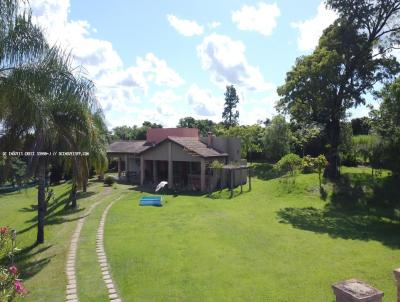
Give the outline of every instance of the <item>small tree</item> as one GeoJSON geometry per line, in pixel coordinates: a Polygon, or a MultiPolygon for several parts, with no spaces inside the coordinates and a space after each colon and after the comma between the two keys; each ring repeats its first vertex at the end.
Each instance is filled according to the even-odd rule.
{"type": "Polygon", "coordinates": [[[229,86],[226,86],[225,99],[224,112],[223,110],[222,116],[223,122],[227,128],[238,125],[239,116],[239,112],[236,109],[239,102],[239,98],[233,85],[229,86]]]}
{"type": "Polygon", "coordinates": [[[221,182],[221,178],[223,165],[224,164],[217,160],[214,160],[210,165],[210,169],[211,169],[216,172],[217,172],[218,179],[217,184],[219,184],[219,187],[221,191],[222,189],[221,182]]]}
{"type": "Polygon", "coordinates": [[[278,170],[284,173],[288,173],[291,178],[292,176],[293,180],[294,180],[297,173],[301,167],[302,163],[302,162],[301,158],[296,154],[290,153],[283,157],[277,162],[276,166],[278,170]]]}
{"type": "Polygon", "coordinates": [[[328,164],[328,162],[325,156],[321,154],[322,155],[320,155],[312,160],[313,161],[313,165],[317,171],[318,172],[319,182],[319,186],[321,190],[322,188],[322,181],[321,177],[322,173],[328,164]]]}

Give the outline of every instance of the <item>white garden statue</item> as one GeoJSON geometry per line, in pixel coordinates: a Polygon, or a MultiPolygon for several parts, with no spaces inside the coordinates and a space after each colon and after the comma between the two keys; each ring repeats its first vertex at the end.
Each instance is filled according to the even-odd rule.
{"type": "Polygon", "coordinates": [[[155,192],[157,192],[165,187],[168,183],[167,181],[161,181],[157,186],[155,190],[155,192]]]}

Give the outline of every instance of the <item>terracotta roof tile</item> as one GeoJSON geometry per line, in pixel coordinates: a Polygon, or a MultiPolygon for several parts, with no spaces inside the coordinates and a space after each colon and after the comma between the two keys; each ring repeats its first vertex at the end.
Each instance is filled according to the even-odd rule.
{"type": "Polygon", "coordinates": [[[117,141],[110,144],[107,149],[107,153],[139,153],[151,147],[151,145],[146,144],[146,141],[141,141],[135,140],[133,141],[117,141]]]}
{"type": "Polygon", "coordinates": [[[169,136],[168,139],[180,145],[186,149],[199,155],[203,157],[216,157],[227,156],[227,154],[225,153],[221,153],[218,151],[212,148],[207,147],[207,145],[202,142],[197,138],[189,137],[175,137],[169,136]]]}

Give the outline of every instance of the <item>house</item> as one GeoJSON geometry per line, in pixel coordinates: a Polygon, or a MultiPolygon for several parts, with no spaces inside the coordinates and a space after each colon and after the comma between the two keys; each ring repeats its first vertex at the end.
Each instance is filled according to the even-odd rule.
{"type": "Polygon", "coordinates": [[[226,172],[220,173],[214,173],[210,166],[213,161],[218,161],[225,165],[231,164],[248,165],[245,161],[241,160],[240,153],[241,144],[239,138],[227,137],[216,137],[210,134],[206,137],[200,137],[198,129],[192,128],[154,128],[147,131],[146,141],[117,141],[109,145],[107,152],[109,158],[118,160],[118,178],[129,183],[142,185],[149,184],[156,184],[163,180],[168,181],[168,187],[177,189],[206,191],[216,187],[234,186],[246,183],[247,171],[234,171],[230,178],[226,172]]]}

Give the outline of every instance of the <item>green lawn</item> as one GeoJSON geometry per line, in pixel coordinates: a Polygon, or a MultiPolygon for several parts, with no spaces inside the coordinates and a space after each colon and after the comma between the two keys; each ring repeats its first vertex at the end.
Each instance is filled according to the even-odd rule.
{"type": "MultiPolygon", "coordinates": [[[[165,196],[166,204],[163,208],[138,207],[138,195],[132,194],[120,200],[111,208],[106,226],[106,251],[110,261],[114,278],[120,290],[124,301],[328,301],[334,301],[330,285],[337,281],[350,278],[361,278],[385,292],[385,301],[395,301],[395,289],[392,270],[400,265],[400,226],[397,212],[376,205],[376,196],[386,183],[372,191],[367,185],[371,182],[369,169],[343,169],[344,173],[351,171],[352,175],[345,175],[344,179],[353,178],[351,183],[344,181],[339,186],[335,186],[333,194],[329,193],[326,201],[320,199],[316,175],[302,175],[297,178],[295,187],[286,184],[279,180],[255,180],[252,192],[239,195],[231,200],[226,198],[227,194],[216,194],[213,199],[202,196],[165,196]],[[332,199],[335,207],[328,202],[332,199]]],[[[381,196],[385,203],[399,202],[394,195],[381,196]]],[[[333,186],[326,186],[330,192],[333,186]]]]}
{"type": "Polygon", "coordinates": [[[350,278],[361,278],[385,292],[385,301],[395,301],[395,287],[392,270],[400,265],[400,187],[397,180],[387,177],[372,181],[370,168],[343,168],[344,177],[339,185],[325,184],[326,198],[321,200],[316,174],[297,176],[295,187],[279,179],[274,179],[259,166],[257,172],[261,178],[253,180],[253,191],[240,194],[237,190],[233,199],[228,198],[229,192],[216,193],[211,197],[196,195],[164,195],[165,203],[161,208],[138,206],[139,192],[126,185],[118,185],[105,194],[103,184],[93,182],[89,187],[89,193],[79,199],[80,211],[66,212],[63,207],[69,185],[65,184],[54,187],[57,199],[49,208],[48,224],[46,228],[46,244],[34,247],[36,212],[30,207],[36,203],[36,189],[27,189],[20,193],[0,194],[0,225],[8,225],[18,230],[18,246],[23,249],[17,259],[30,294],[23,300],[30,301],[64,301],[66,280],[64,271],[69,242],[77,221],[92,202],[102,201],[86,219],[78,246],[77,263],[78,292],[81,301],[107,301],[106,289],[102,280],[95,250],[96,231],[102,212],[110,202],[120,197],[110,210],[105,224],[105,246],[112,276],[123,301],[335,301],[330,285],[337,281],[350,278]]]}
{"type": "Polygon", "coordinates": [[[55,201],[50,203],[48,209],[47,224],[45,228],[45,244],[37,246],[34,244],[36,240],[36,223],[37,211],[31,207],[37,205],[37,188],[32,188],[12,193],[0,194],[0,225],[6,225],[17,230],[17,246],[22,250],[17,257],[17,264],[22,272],[21,276],[24,280],[29,293],[25,298],[20,300],[29,301],[65,301],[65,292],[66,282],[65,267],[70,238],[75,228],[77,219],[83,215],[86,207],[95,201],[96,194],[104,189],[101,183],[91,183],[87,194],[81,197],[78,202],[80,207],[77,211],[64,210],[64,199],[68,197],[70,184],[64,184],[53,187],[55,194],[55,201]]]}

